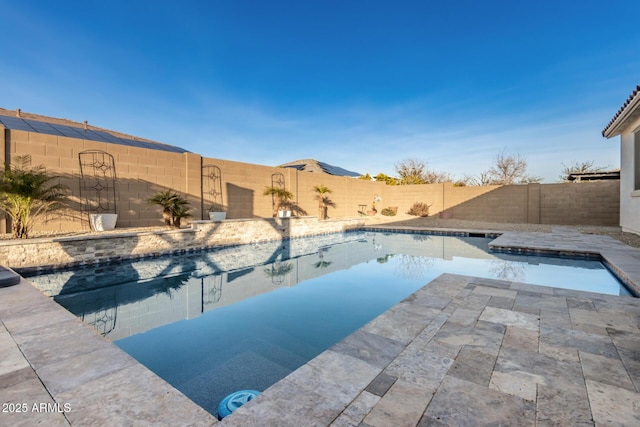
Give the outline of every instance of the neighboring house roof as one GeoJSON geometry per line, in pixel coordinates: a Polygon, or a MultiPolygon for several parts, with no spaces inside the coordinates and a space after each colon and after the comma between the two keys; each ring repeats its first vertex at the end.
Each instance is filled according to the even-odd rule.
{"type": "Polygon", "coordinates": [[[568,180],[576,182],[587,181],[613,180],[620,180],[620,171],[618,168],[617,170],[600,172],[592,172],[572,173],[567,176],[568,180]]]}
{"type": "Polygon", "coordinates": [[[16,130],[82,139],[128,146],[180,153],[190,152],[180,147],[161,143],[116,132],[89,125],[86,123],[79,123],[64,119],[55,118],[22,112],[19,109],[14,111],[0,108],[0,123],[7,129],[12,130],[16,130]]]}
{"type": "Polygon", "coordinates": [[[627,125],[632,121],[639,117],[640,117],[640,85],[638,85],[602,132],[603,137],[610,138],[616,136],[622,133],[627,125]]]}
{"type": "Polygon", "coordinates": [[[312,159],[304,159],[302,160],[298,160],[280,165],[278,167],[289,168],[293,168],[302,171],[317,173],[324,173],[336,176],[342,176],[357,177],[362,174],[355,172],[312,159]]]}

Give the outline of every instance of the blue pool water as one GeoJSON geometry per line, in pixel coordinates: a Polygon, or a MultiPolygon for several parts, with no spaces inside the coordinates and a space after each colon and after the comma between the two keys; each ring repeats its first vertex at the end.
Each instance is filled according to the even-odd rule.
{"type": "Polygon", "coordinates": [[[492,239],[362,232],[351,233],[242,246],[176,256],[134,261],[32,276],[28,279],[54,297],[56,301],[97,329],[123,349],[214,415],[218,404],[228,393],[246,388],[262,391],[444,272],[613,294],[629,294],[599,261],[579,260],[489,253],[486,246],[492,239]]]}

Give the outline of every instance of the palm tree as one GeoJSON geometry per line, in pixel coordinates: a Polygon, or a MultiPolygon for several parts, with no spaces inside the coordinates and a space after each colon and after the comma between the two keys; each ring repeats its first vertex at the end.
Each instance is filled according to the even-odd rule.
{"type": "Polygon", "coordinates": [[[191,216],[189,202],[183,197],[170,189],[165,191],[159,192],[148,199],[148,205],[160,205],[163,209],[162,214],[165,225],[180,228],[182,218],[186,218],[191,216]]]}
{"type": "Polygon", "coordinates": [[[274,218],[281,207],[294,198],[294,194],[284,188],[272,186],[264,188],[263,195],[267,196],[269,195],[274,198],[274,207],[273,205],[274,213],[274,218]]]}
{"type": "Polygon", "coordinates": [[[325,186],[321,184],[313,187],[313,189],[316,193],[315,199],[319,201],[319,219],[323,220],[328,218],[327,212],[329,206],[335,207],[335,203],[330,200],[327,194],[332,193],[332,190],[325,186]]]}
{"type": "Polygon", "coordinates": [[[190,208],[187,201],[183,199],[185,203],[177,204],[174,208],[172,212],[172,226],[175,228],[181,228],[181,220],[184,218],[188,218],[192,216],[190,212],[190,208]]]}
{"type": "Polygon", "coordinates": [[[65,205],[68,188],[64,185],[59,183],[55,184],[50,183],[58,177],[46,175],[45,167],[41,165],[31,168],[31,155],[16,156],[15,166],[0,172],[0,208],[12,219],[12,237],[24,239],[28,238],[33,225],[39,218],[48,213],[61,208],[65,205]]]}

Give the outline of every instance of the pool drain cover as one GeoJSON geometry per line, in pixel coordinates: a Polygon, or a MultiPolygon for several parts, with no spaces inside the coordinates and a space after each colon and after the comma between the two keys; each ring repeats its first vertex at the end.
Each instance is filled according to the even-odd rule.
{"type": "Polygon", "coordinates": [[[217,410],[219,419],[222,419],[233,412],[240,407],[257,396],[260,392],[253,390],[241,390],[230,394],[223,399],[218,406],[217,410]]]}

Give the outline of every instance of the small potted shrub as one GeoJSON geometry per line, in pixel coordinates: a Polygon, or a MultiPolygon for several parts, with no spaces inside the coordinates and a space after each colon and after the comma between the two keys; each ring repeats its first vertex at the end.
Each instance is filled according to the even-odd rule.
{"type": "Polygon", "coordinates": [[[367,215],[370,216],[375,216],[377,213],[378,212],[376,208],[376,202],[380,202],[382,199],[381,197],[376,194],[377,195],[374,195],[372,206],[372,209],[367,211],[367,215]]]}
{"type": "Polygon", "coordinates": [[[273,216],[282,218],[291,216],[291,211],[290,202],[294,197],[293,193],[283,188],[271,186],[272,187],[266,187],[263,192],[263,195],[268,196],[272,196],[274,199],[274,211],[273,216]]]}
{"type": "Polygon", "coordinates": [[[281,218],[289,218],[291,217],[292,207],[291,203],[288,201],[282,201],[280,205],[277,212],[278,212],[278,217],[281,218]]]}

